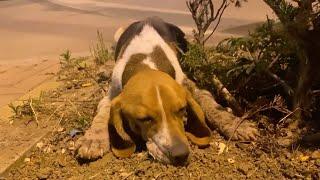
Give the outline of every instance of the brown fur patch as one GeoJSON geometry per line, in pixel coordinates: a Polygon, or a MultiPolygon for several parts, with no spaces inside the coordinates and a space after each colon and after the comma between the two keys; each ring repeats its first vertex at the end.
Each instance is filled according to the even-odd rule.
{"type": "Polygon", "coordinates": [[[122,77],[122,85],[124,86],[128,81],[131,77],[141,70],[149,69],[151,68],[147,65],[142,62],[148,57],[150,57],[151,61],[152,62],[153,62],[158,70],[166,73],[172,77],[174,80],[175,78],[175,71],[170,61],[165,53],[161,48],[160,46],[156,46],[153,50],[152,53],[145,55],[147,54],[138,53],[131,56],[128,62],[125,67],[122,77]]]}
{"type": "Polygon", "coordinates": [[[123,86],[127,83],[130,78],[138,72],[145,69],[147,69],[150,67],[147,65],[142,63],[143,60],[147,58],[147,55],[141,53],[137,53],[137,54],[132,55],[129,60],[125,67],[122,77],[122,84],[123,86]]]}
{"type": "Polygon", "coordinates": [[[173,78],[175,79],[175,71],[170,61],[166,55],[165,53],[160,46],[156,46],[153,50],[154,51],[150,54],[151,58],[151,61],[155,63],[155,64],[158,69],[159,70],[168,74],[173,78]]]}

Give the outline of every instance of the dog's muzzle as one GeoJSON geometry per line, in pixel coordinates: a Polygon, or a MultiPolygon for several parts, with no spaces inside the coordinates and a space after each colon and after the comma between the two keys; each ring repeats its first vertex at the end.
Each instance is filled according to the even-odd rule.
{"type": "Polygon", "coordinates": [[[186,165],[188,162],[190,151],[189,144],[178,138],[173,138],[171,139],[172,143],[169,144],[165,143],[159,143],[159,141],[151,139],[150,138],[146,144],[146,145],[150,155],[155,159],[163,163],[168,164],[178,165],[179,166],[186,165]]]}

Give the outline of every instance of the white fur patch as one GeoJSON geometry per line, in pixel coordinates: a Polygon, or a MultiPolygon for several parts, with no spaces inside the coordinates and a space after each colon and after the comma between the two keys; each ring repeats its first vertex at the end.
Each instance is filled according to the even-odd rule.
{"type": "Polygon", "coordinates": [[[185,76],[181,68],[175,53],[163,39],[157,32],[154,28],[149,25],[145,25],[139,35],[135,36],[131,41],[125,50],[121,58],[122,59],[117,60],[112,76],[112,86],[118,90],[122,91],[122,75],[126,65],[133,54],[141,53],[144,54],[150,54],[156,46],[160,46],[164,52],[171,63],[175,71],[176,76],[175,79],[181,85],[185,76]]]}
{"type": "Polygon", "coordinates": [[[155,63],[153,62],[152,61],[150,57],[148,57],[142,61],[142,63],[148,65],[151,69],[158,70],[158,68],[157,68],[155,63]]]}
{"type": "Polygon", "coordinates": [[[158,102],[161,112],[162,125],[160,131],[155,136],[155,138],[158,138],[158,142],[161,144],[167,144],[167,145],[171,144],[171,141],[169,135],[170,135],[169,133],[168,122],[164,108],[160,93],[159,88],[160,87],[156,87],[157,98],[158,102]]]}

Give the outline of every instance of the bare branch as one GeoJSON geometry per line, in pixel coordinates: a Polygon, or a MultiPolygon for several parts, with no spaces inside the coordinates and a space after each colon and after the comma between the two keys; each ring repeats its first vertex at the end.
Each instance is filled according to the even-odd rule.
{"type": "MultiPolygon", "coordinates": [[[[218,19],[217,24],[216,22],[215,26],[212,31],[207,37],[204,41],[204,43],[213,35],[217,28],[220,23],[222,16],[225,10],[228,6],[230,4],[226,3],[223,7],[222,11],[219,16],[218,19]]],[[[219,10],[220,10],[219,8],[218,12],[219,14],[219,10]]]]}
{"type": "Polygon", "coordinates": [[[197,30],[194,35],[197,43],[203,46],[205,43],[212,35],[217,28],[220,23],[222,15],[223,15],[224,11],[228,6],[229,5],[228,0],[223,0],[220,5],[217,11],[215,12],[213,1],[214,0],[188,0],[186,3],[189,10],[196,25],[197,29],[197,30]],[[214,24],[213,29],[213,31],[208,35],[210,36],[205,37],[206,32],[212,24],[214,24]],[[217,21],[217,23],[213,22],[217,21]]]}

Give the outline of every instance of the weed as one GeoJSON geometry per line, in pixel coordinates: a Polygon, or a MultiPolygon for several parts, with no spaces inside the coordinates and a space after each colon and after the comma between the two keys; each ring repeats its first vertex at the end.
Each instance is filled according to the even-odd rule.
{"type": "Polygon", "coordinates": [[[100,31],[97,31],[97,41],[96,45],[91,48],[90,49],[92,55],[94,59],[94,62],[98,65],[102,65],[109,60],[111,56],[107,47],[104,40],[103,35],[100,31]]]}
{"type": "Polygon", "coordinates": [[[34,116],[35,114],[35,110],[38,111],[42,108],[42,104],[41,99],[42,98],[36,99],[29,98],[28,100],[23,100],[21,104],[15,105],[12,103],[11,103],[8,105],[11,110],[12,110],[13,114],[14,115],[10,118],[22,118],[28,116],[34,116]]]}
{"type": "Polygon", "coordinates": [[[68,67],[72,64],[72,61],[71,54],[70,50],[67,49],[66,51],[61,54],[60,55],[60,63],[63,68],[68,67]]]}

